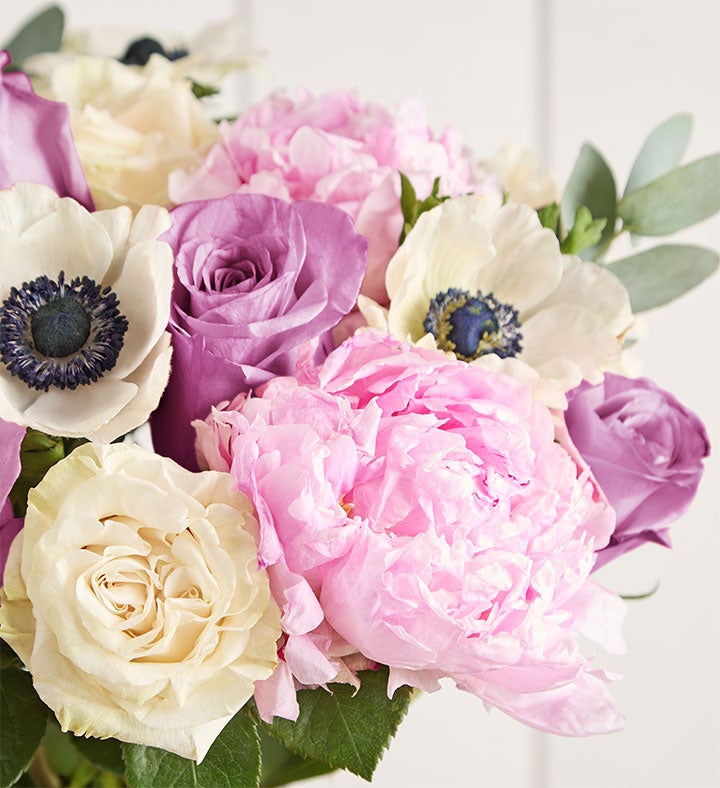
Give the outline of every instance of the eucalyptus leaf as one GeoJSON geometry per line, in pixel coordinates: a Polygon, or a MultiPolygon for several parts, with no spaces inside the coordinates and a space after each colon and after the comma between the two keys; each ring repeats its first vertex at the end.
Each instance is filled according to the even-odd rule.
{"type": "Polygon", "coordinates": [[[50,715],[49,709],[44,705],[35,692],[30,674],[21,669],[19,662],[10,648],[0,640],[0,729],[2,733],[2,746],[0,750],[0,787],[5,788],[17,782],[29,766],[45,734],[47,721],[50,715]]]}
{"type": "Polygon", "coordinates": [[[392,700],[387,697],[388,670],[384,669],[360,672],[361,686],[358,691],[348,684],[330,684],[331,693],[320,689],[298,691],[300,713],[296,723],[276,717],[271,725],[261,724],[264,729],[276,737],[290,750],[305,758],[320,760],[333,767],[345,769],[369,781],[390,741],[407,711],[412,691],[407,686],[397,689],[392,700]]]}
{"type": "Polygon", "coordinates": [[[625,195],[638,189],[678,166],[687,148],[692,131],[693,122],[690,114],[682,113],[671,117],[652,131],[644,143],[632,167],[625,189],[625,195]]]}
{"type": "Polygon", "coordinates": [[[10,53],[11,63],[7,70],[17,70],[22,68],[25,60],[33,55],[44,52],[55,52],[59,50],[64,30],[64,15],[62,9],[58,6],[53,5],[42,11],[25,24],[10,41],[0,46],[0,50],[5,49],[10,53]]]}
{"type": "Polygon", "coordinates": [[[652,236],[668,235],[707,218],[720,210],[720,154],[714,154],[669,172],[646,185],[624,196],[618,205],[618,213],[631,231],[637,235],[652,236]]]}
{"type": "Polygon", "coordinates": [[[629,292],[633,312],[637,313],[663,305],[675,299],[699,284],[717,269],[719,260],[717,253],[709,249],[685,245],[663,245],[614,262],[607,268],[621,280],[629,292]]]}
{"type": "Polygon", "coordinates": [[[157,748],[131,744],[122,744],[123,756],[126,766],[126,778],[129,788],[230,788],[255,788],[259,785],[260,769],[260,743],[255,721],[242,709],[228,724],[217,738],[200,764],[157,748]]]}
{"type": "Polygon", "coordinates": [[[586,143],[582,147],[562,197],[561,206],[561,219],[564,227],[573,227],[578,207],[585,206],[595,219],[605,219],[606,223],[598,243],[582,251],[580,256],[586,259],[593,259],[599,248],[609,240],[613,234],[616,222],[616,210],[617,192],[613,174],[602,155],[591,145],[586,143]]]}

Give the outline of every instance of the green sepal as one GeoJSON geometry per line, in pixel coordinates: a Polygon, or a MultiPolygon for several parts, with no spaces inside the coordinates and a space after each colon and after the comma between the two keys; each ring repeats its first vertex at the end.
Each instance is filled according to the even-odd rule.
{"type": "Polygon", "coordinates": [[[439,195],[440,177],[435,178],[431,192],[424,200],[418,200],[415,190],[410,180],[404,173],[400,172],[401,186],[401,194],[400,203],[404,221],[399,240],[399,245],[401,245],[422,214],[436,207],[451,197],[439,195]]]}
{"type": "Polygon", "coordinates": [[[211,96],[216,95],[220,92],[219,88],[213,86],[207,85],[192,81],[191,84],[191,88],[193,93],[196,98],[200,99],[211,96]]]}
{"type": "Polygon", "coordinates": [[[560,233],[560,206],[556,201],[537,210],[538,217],[542,226],[551,230],[559,239],[560,233]]]}
{"type": "Polygon", "coordinates": [[[564,254],[578,255],[586,249],[596,246],[601,241],[603,230],[608,222],[606,218],[594,219],[589,209],[584,206],[579,206],[576,211],[573,225],[565,238],[560,245],[560,250],[564,254]]]}
{"type": "Polygon", "coordinates": [[[617,192],[614,177],[610,168],[600,152],[591,145],[586,143],[582,147],[562,197],[561,206],[561,218],[563,226],[569,227],[574,223],[578,208],[585,206],[596,220],[605,219],[606,223],[597,244],[584,248],[580,255],[585,259],[594,259],[602,247],[609,242],[614,232],[617,217],[616,210],[617,192]]]}
{"type": "Polygon", "coordinates": [[[0,50],[5,49],[10,53],[11,61],[6,70],[13,71],[22,69],[25,60],[33,55],[46,52],[55,52],[60,49],[64,28],[64,13],[60,7],[54,5],[45,9],[33,17],[15,34],[11,40],[0,46],[0,50]]]}
{"type": "Polygon", "coordinates": [[[405,714],[413,691],[405,686],[398,688],[391,700],[387,696],[388,669],[383,668],[376,671],[363,671],[358,674],[361,684],[359,691],[346,684],[330,684],[328,689],[300,690],[297,694],[300,711],[297,721],[293,722],[276,717],[271,725],[261,722],[261,727],[282,742],[285,747],[303,757],[319,760],[332,767],[345,769],[369,781],[405,714]]]}

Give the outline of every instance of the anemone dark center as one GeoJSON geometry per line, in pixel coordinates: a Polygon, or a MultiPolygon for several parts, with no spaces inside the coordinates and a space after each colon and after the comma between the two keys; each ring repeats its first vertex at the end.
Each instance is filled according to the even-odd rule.
{"type": "Polygon", "coordinates": [[[76,278],[67,283],[62,271],[56,281],[43,276],[12,290],[0,307],[0,358],[10,373],[34,389],[48,391],[50,387],[73,389],[96,381],[115,366],[129,323],[119,310],[119,301],[109,287],[103,288],[88,277],[76,278]]]}
{"type": "Polygon", "coordinates": [[[181,48],[167,52],[159,41],[150,37],[142,37],[131,42],[123,56],[119,60],[122,64],[136,66],[145,66],[148,62],[153,54],[158,54],[167,59],[173,61],[179,59],[188,55],[188,51],[181,48]]]}
{"type": "Polygon", "coordinates": [[[33,343],[38,352],[48,357],[63,358],[79,351],[84,345],[90,335],[91,321],[90,317],[77,299],[73,297],[65,297],[53,300],[40,307],[30,318],[30,327],[33,343]]]}
{"type": "Polygon", "coordinates": [[[499,302],[491,293],[484,295],[479,290],[473,295],[468,291],[452,288],[436,295],[432,300],[423,323],[424,329],[435,337],[439,348],[455,353],[462,360],[471,361],[483,355],[494,353],[502,358],[516,356],[521,350],[520,324],[517,311],[509,305],[499,302]]]}

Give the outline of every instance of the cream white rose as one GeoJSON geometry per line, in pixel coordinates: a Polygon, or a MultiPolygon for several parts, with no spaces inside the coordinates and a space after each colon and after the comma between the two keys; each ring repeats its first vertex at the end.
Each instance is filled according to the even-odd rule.
{"type": "Polygon", "coordinates": [[[136,208],[144,204],[166,205],[169,201],[167,190],[168,173],[177,168],[189,168],[199,164],[205,151],[217,138],[217,126],[207,117],[199,100],[193,95],[190,82],[175,73],[172,62],[154,56],[144,69],[138,70],[108,58],[100,57],[60,55],[55,57],[39,56],[28,61],[28,68],[38,76],[34,81],[38,91],[50,98],[70,105],[72,134],[97,208],[102,209],[124,204],[136,208]]]}
{"type": "Polygon", "coordinates": [[[129,444],[102,446],[87,443],[52,468],[30,495],[25,527],[13,543],[8,560],[0,610],[0,633],[28,667],[39,696],[55,713],[64,731],[154,746],[200,762],[223,727],[252,695],[255,681],[269,677],[276,663],[276,642],[280,634],[280,613],[270,594],[267,573],[257,565],[258,526],[249,500],[234,490],[231,475],[215,472],[191,473],[171,461],[129,444]]]}
{"type": "Polygon", "coordinates": [[[522,203],[536,209],[561,200],[562,192],[552,175],[541,171],[540,161],[535,153],[516,143],[509,143],[502,146],[492,158],[480,164],[481,170],[496,179],[501,190],[505,192],[513,202],[522,203]]]}
{"type": "Polygon", "coordinates": [[[167,210],[147,205],[134,216],[128,207],[91,213],[70,198],[60,198],[46,186],[24,183],[0,193],[0,412],[4,419],[51,434],[109,442],[142,424],[157,405],[169,378],[171,347],[167,327],[172,286],[172,252],[167,244],[156,239],[171,225],[167,210]]]}

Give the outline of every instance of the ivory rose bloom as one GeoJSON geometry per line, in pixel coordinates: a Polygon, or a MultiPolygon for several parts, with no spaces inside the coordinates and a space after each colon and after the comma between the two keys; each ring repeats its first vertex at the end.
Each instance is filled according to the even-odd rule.
{"type": "Polygon", "coordinates": [[[319,96],[303,90],[292,96],[277,92],[245,111],[234,123],[220,124],[220,139],[199,168],[173,173],[170,180],[170,197],[176,202],[220,196],[233,192],[259,192],[291,201],[314,200],[336,205],[350,214],[359,233],[369,238],[369,258],[362,293],[386,304],[384,273],[389,260],[396,249],[402,227],[399,169],[411,179],[420,197],[429,195],[435,178],[441,177],[441,194],[459,194],[480,189],[471,155],[464,149],[458,133],[449,128],[437,137],[429,130],[425,108],[418,100],[406,100],[393,112],[378,104],[361,102],[352,91],[334,91],[319,96]]]}
{"type": "Polygon", "coordinates": [[[168,379],[171,350],[167,326],[172,285],[172,255],[169,247],[156,239],[170,224],[166,209],[147,205],[134,216],[128,207],[91,213],[70,198],[60,198],[47,187],[26,182],[0,193],[0,387],[0,410],[4,419],[54,435],[109,442],[142,424],[157,405],[168,379]]]}
{"type": "Polygon", "coordinates": [[[391,305],[386,310],[362,296],[358,305],[371,326],[405,341],[441,349],[475,365],[535,380],[536,393],[549,407],[565,408],[565,393],[585,379],[599,383],[603,372],[620,360],[624,336],[633,321],[627,290],[612,273],[598,265],[561,253],[554,232],[542,227],[535,211],[525,204],[503,203],[495,194],[454,198],[423,214],[387,267],[386,283],[391,305]]]}
{"type": "Polygon", "coordinates": [[[199,762],[225,725],[252,695],[254,682],[270,675],[276,663],[276,641],[280,632],[278,610],[270,596],[267,574],[257,566],[257,525],[250,502],[235,491],[230,475],[212,472],[194,474],[135,445],[84,445],[53,467],[30,495],[24,531],[11,547],[0,609],[0,635],[12,646],[30,672],[39,697],[54,711],[64,731],[158,747],[199,762]]]}
{"type": "MultiPolygon", "coordinates": [[[[553,416],[522,381],[364,331],[341,345],[320,368],[300,369],[299,380],[281,377],[267,384],[257,397],[243,397],[198,427],[198,450],[209,464],[227,462],[239,488],[252,497],[260,515],[262,559],[287,575],[272,587],[284,611],[284,628],[313,610],[307,587],[318,597],[326,621],[343,641],[367,659],[390,666],[389,694],[402,683],[433,691],[444,676],[519,720],[543,730],[571,736],[615,731],[622,723],[606,685],[607,677],[579,650],[578,632],[619,652],[624,646],[620,629],[623,601],[588,580],[597,550],[607,544],[615,519],[591,478],[554,439],[553,416]]],[[[300,665],[319,667],[331,654],[305,647],[300,665]]]]}
{"type": "Polygon", "coordinates": [[[109,58],[82,56],[66,56],[59,59],[30,59],[27,66],[37,74],[36,84],[49,98],[64,102],[70,106],[73,137],[97,208],[102,209],[123,205],[136,209],[145,204],[166,205],[169,201],[167,190],[168,173],[179,167],[188,167],[199,162],[207,147],[215,141],[217,133],[215,125],[207,116],[199,100],[192,94],[191,85],[186,79],[175,76],[171,62],[154,57],[145,69],[138,71],[109,58]]]}

